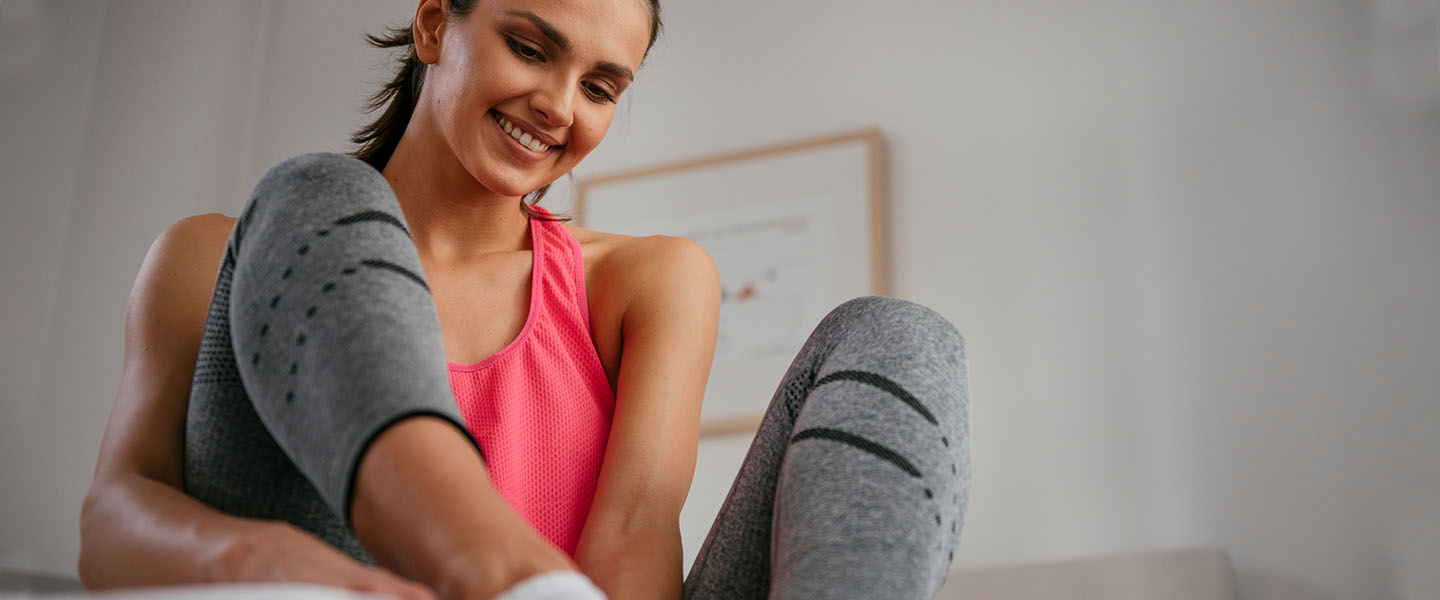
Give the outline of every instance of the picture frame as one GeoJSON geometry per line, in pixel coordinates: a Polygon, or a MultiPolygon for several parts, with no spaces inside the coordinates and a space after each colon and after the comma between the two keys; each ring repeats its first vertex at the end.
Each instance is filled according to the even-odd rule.
{"type": "Polygon", "coordinates": [[[722,295],[719,336],[701,415],[701,436],[750,432],[755,429],[790,363],[820,319],[835,306],[855,296],[889,294],[886,181],[883,138],[878,130],[867,129],[678,161],[579,179],[576,184],[575,216],[582,227],[631,235],[667,234],[692,239],[708,250],[721,275],[722,295]]]}

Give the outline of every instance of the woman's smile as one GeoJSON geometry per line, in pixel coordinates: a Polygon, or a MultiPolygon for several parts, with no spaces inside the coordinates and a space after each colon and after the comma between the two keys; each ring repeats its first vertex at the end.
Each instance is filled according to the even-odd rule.
{"type": "Polygon", "coordinates": [[[515,156],[528,163],[535,163],[542,160],[553,151],[557,152],[564,149],[563,145],[555,144],[553,139],[519,124],[514,120],[492,109],[489,113],[490,120],[495,123],[496,129],[500,135],[509,140],[501,142],[510,147],[515,156]]]}
{"type": "Polygon", "coordinates": [[[550,137],[522,126],[517,126],[513,120],[496,111],[492,110],[490,115],[499,123],[506,133],[510,135],[528,148],[537,152],[543,152],[550,148],[561,146],[550,137]]]}

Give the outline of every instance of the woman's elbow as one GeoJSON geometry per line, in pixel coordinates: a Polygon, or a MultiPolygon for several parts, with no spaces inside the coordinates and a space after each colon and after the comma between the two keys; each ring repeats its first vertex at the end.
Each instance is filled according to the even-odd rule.
{"type": "Polygon", "coordinates": [[[117,504],[123,503],[126,482],[122,481],[97,479],[88,491],[83,502],[79,519],[80,548],[77,558],[77,572],[82,585],[89,590],[118,587],[120,583],[115,578],[115,569],[110,568],[117,554],[114,544],[117,530],[117,504]]]}
{"type": "Polygon", "coordinates": [[[105,588],[99,558],[103,553],[100,546],[104,524],[104,507],[108,482],[94,482],[86,495],[80,513],[79,521],[80,547],[77,559],[77,572],[82,585],[88,589],[105,588]]]}

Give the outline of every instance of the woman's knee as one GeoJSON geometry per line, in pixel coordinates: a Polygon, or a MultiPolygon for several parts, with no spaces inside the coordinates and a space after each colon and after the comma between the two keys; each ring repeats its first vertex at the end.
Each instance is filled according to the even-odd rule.
{"type": "Polygon", "coordinates": [[[889,378],[916,397],[924,397],[936,414],[946,414],[951,426],[963,421],[962,415],[968,411],[968,376],[963,337],[949,321],[932,309],[909,301],[885,297],[861,297],[845,302],[833,310],[816,330],[821,343],[831,349],[821,376],[835,369],[872,370],[889,378]]]}
{"type": "Polygon", "coordinates": [[[916,346],[963,361],[964,349],[964,338],[951,322],[934,310],[911,301],[881,296],[868,296],[851,299],[834,308],[822,321],[818,329],[825,334],[857,339],[870,344],[883,345],[916,346]]]}
{"type": "Polygon", "coordinates": [[[315,152],[294,156],[283,160],[269,168],[261,178],[257,187],[290,187],[310,185],[333,185],[344,182],[356,180],[373,182],[376,178],[383,182],[383,177],[370,165],[356,158],[343,154],[328,152],[315,152]]]}
{"type": "Polygon", "coordinates": [[[357,201],[372,204],[377,200],[388,202],[393,201],[393,193],[384,177],[367,163],[348,155],[317,151],[288,158],[269,168],[256,184],[251,200],[252,208],[286,210],[323,204],[327,205],[352,203],[357,201]]]}
{"type": "Polygon", "coordinates": [[[390,215],[398,223],[404,222],[389,184],[379,172],[363,161],[343,154],[316,152],[287,158],[268,169],[255,186],[235,233],[237,238],[258,226],[277,230],[307,229],[310,225],[321,227],[347,215],[365,211],[380,211],[390,215]]]}

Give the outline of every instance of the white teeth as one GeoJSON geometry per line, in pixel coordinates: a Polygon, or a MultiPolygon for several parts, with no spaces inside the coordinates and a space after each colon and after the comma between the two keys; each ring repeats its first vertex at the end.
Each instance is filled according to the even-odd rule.
{"type": "Polygon", "coordinates": [[[505,132],[520,143],[531,150],[537,152],[543,152],[549,149],[549,147],[522,130],[502,116],[497,113],[495,119],[505,132]]]}

